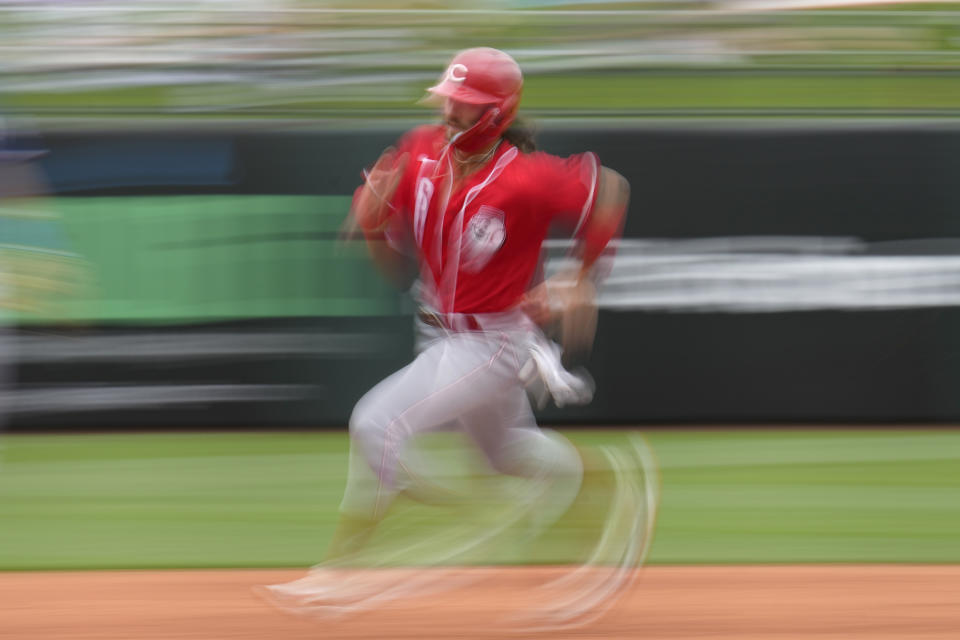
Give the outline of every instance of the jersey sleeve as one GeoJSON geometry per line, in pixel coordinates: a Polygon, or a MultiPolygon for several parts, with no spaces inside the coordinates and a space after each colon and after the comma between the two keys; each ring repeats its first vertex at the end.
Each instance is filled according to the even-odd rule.
{"type": "MultiPolygon", "coordinates": [[[[403,227],[408,217],[408,212],[415,175],[412,168],[415,163],[408,161],[406,170],[390,200],[389,204],[393,212],[391,222],[387,230],[387,237],[389,242],[393,238],[400,238],[403,234],[403,227]]],[[[422,134],[419,128],[406,133],[392,146],[397,156],[407,153],[413,156],[419,138],[422,134]]],[[[355,206],[363,186],[362,181],[354,191],[351,203],[351,209],[355,206]]],[[[361,171],[361,181],[365,180],[372,164],[361,171]]]]}
{"type": "Polygon", "coordinates": [[[564,158],[543,153],[538,155],[534,164],[534,181],[538,188],[538,207],[551,223],[558,223],[571,231],[573,235],[578,234],[588,219],[596,200],[600,170],[600,163],[595,153],[588,152],[564,158]]]}
{"type": "Polygon", "coordinates": [[[421,142],[422,130],[418,128],[407,133],[398,140],[394,146],[398,158],[403,154],[409,154],[409,157],[404,175],[403,175],[391,200],[391,205],[402,218],[406,219],[409,212],[415,180],[417,163],[414,161],[417,147],[421,142]]]}

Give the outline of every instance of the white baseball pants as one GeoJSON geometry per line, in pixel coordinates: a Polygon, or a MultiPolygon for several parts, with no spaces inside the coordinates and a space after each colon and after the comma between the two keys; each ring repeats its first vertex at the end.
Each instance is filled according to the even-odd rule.
{"type": "Polygon", "coordinates": [[[341,512],[357,517],[381,519],[398,492],[416,481],[419,470],[406,467],[403,452],[415,436],[439,430],[460,429],[470,437],[494,470],[506,474],[555,482],[562,497],[555,506],[558,515],[564,511],[577,492],[582,476],[582,460],[573,445],[559,434],[538,428],[518,372],[528,358],[529,330],[436,332],[436,339],[430,340],[412,363],[379,383],[358,402],[350,419],[351,449],[350,467],[341,512]]]}

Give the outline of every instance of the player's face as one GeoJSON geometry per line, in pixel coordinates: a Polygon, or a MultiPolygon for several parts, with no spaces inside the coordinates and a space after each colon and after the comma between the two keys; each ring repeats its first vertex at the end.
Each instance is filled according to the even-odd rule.
{"type": "Polygon", "coordinates": [[[489,107],[489,105],[480,105],[467,103],[448,98],[444,101],[443,114],[443,119],[446,126],[446,135],[449,140],[452,136],[468,129],[475,124],[489,107]]]}

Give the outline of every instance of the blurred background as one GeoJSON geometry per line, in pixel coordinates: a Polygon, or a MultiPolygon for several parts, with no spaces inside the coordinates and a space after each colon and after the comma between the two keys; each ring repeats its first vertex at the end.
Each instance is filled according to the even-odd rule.
{"type": "MultiPolygon", "coordinates": [[[[960,28],[958,4],[745,0],[725,2],[331,2],[280,0],[115,3],[91,0],[20,2],[0,1],[0,93],[7,185],[25,185],[19,174],[31,174],[32,198],[8,186],[2,230],[10,289],[7,319],[18,326],[7,413],[11,428],[170,426],[342,426],[357,396],[410,355],[409,303],[375,276],[361,248],[336,241],[359,171],[410,125],[436,117],[417,102],[456,50],[484,44],[510,51],[526,71],[523,111],[539,126],[541,147],[559,155],[591,149],[632,181],[635,195],[625,238],[602,296],[604,321],[593,362],[601,392],[588,408],[543,414],[547,420],[578,423],[951,420],[960,414],[951,386],[956,365],[952,317],[960,292],[956,239],[960,28]],[[36,270],[54,251],[57,265],[36,270]]],[[[552,242],[556,269],[568,245],[552,242]]]]}
{"type": "Polygon", "coordinates": [[[510,51],[527,73],[526,110],[533,115],[645,116],[790,114],[803,115],[955,115],[960,92],[955,81],[960,42],[956,3],[777,0],[626,2],[577,2],[522,0],[391,2],[328,2],[316,0],[168,1],[139,0],[123,3],[94,0],[0,2],[0,76],[9,111],[66,123],[81,118],[118,119],[179,117],[300,119],[314,123],[321,119],[423,115],[414,104],[444,61],[459,49],[480,43],[510,51]]]}
{"type": "MultiPolygon", "coordinates": [[[[498,46],[516,57],[527,75],[521,110],[537,124],[541,149],[561,155],[590,150],[630,180],[633,193],[627,228],[601,295],[600,330],[589,368],[598,382],[595,402],[585,407],[541,410],[541,421],[566,428],[595,427],[579,436],[592,443],[612,436],[596,427],[666,428],[652,438],[664,467],[664,512],[651,562],[957,561],[960,450],[955,429],[927,430],[960,420],[960,117],[960,3],[769,0],[609,2],[542,0],[382,2],[286,0],[0,1],[0,255],[2,420],[6,421],[0,499],[9,526],[0,527],[0,568],[301,565],[315,561],[324,528],[332,526],[346,463],[345,423],[360,394],[411,358],[411,303],[376,276],[362,248],[337,240],[360,170],[410,126],[436,117],[417,102],[456,51],[471,46],[498,46]],[[264,430],[263,434],[210,436],[207,430],[264,430]],[[673,428],[710,425],[708,433],[673,428]]],[[[560,267],[568,244],[552,241],[551,269],[560,267]]]]}

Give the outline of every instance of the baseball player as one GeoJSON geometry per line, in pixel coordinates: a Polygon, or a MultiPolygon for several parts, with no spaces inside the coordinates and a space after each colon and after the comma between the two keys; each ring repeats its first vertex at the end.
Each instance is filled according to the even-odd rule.
{"type": "MultiPolygon", "coordinates": [[[[568,509],[581,483],[585,464],[579,450],[559,434],[537,427],[526,386],[536,380],[559,404],[589,400],[593,388],[561,366],[560,349],[545,337],[541,326],[559,319],[560,341],[570,348],[587,348],[592,339],[595,316],[594,268],[599,256],[622,228],[629,197],[629,183],[590,152],[563,158],[537,151],[527,128],[514,124],[523,86],[522,70],[510,55],[492,48],[472,48],[456,54],[435,86],[428,88],[428,99],[442,106],[442,123],[414,128],[380,156],[355,193],[350,216],[364,236],[372,259],[388,277],[405,284],[411,258],[418,272],[419,355],[409,365],[380,382],[358,402],[350,420],[351,460],[339,521],[326,560],[343,559],[362,547],[399,493],[418,488],[423,470],[412,468],[404,453],[418,435],[451,427],[465,432],[496,472],[537,480],[562,490],[545,521],[568,509]],[[563,228],[576,239],[578,269],[563,276],[563,286],[538,282],[545,238],[555,228],[563,228]]],[[[278,585],[274,596],[317,601],[317,591],[304,596],[302,585],[278,585]]]]}

